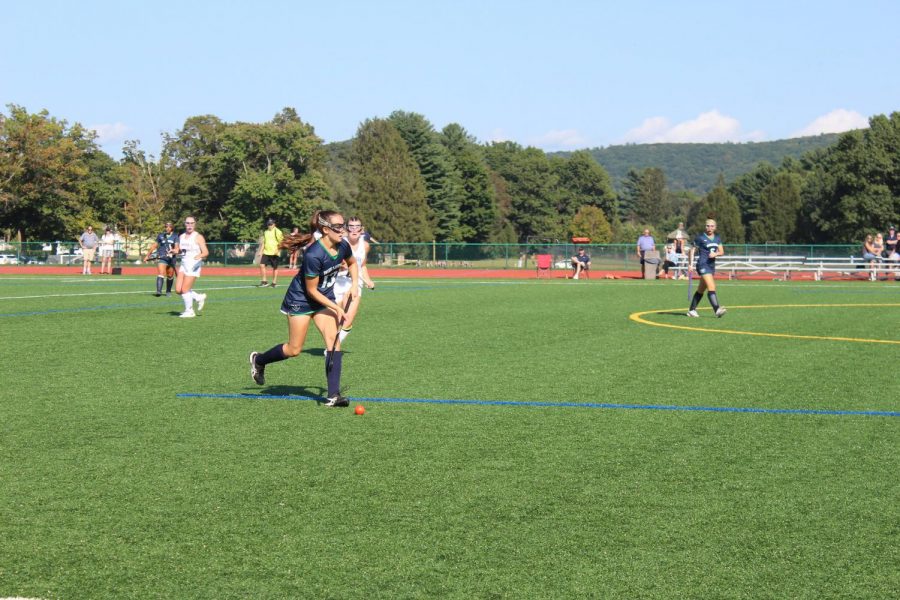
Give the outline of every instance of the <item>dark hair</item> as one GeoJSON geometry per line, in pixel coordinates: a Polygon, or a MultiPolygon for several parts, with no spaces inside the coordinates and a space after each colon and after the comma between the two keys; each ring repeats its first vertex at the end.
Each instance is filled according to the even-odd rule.
{"type": "Polygon", "coordinates": [[[310,220],[310,225],[308,233],[290,234],[285,236],[279,247],[282,249],[286,249],[292,252],[305,247],[313,240],[315,231],[322,231],[323,227],[322,222],[327,224],[332,216],[340,214],[336,211],[326,210],[319,210],[314,212],[310,220]]]}

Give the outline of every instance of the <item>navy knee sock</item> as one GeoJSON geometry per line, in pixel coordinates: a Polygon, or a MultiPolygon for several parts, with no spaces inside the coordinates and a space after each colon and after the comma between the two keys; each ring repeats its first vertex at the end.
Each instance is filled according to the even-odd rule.
{"type": "Polygon", "coordinates": [[[168,277],[166,280],[166,293],[170,293],[173,285],[174,279],[174,277],[168,277]]]}
{"type": "Polygon", "coordinates": [[[327,397],[331,398],[339,394],[340,388],[340,382],[342,366],[342,351],[333,351],[333,358],[332,367],[329,372],[327,368],[328,360],[326,357],[326,373],[328,389],[327,397]]]}
{"type": "Polygon", "coordinates": [[[256,356],[256,363],[261,366],[264,366],[270,363],[286,360],[288,358],[284,353],[283,348],[283,344],[279,344],[263,353],[256,356]]]}
{"type": "Polygon", "coordinates": [[[692,298],[690,309],[692,311],[696,309],[703,296],[701,292],[695,292],[692,298]]]}
{"type": "Polygon", "coordinates": [[[156,292],[158,295],[162,293],[162,289],[163,277],[161,276],[157,276],[156,283],[156,292]]]}
{"type": "Polygon", "coordinates": [[[708,294],[708,299],[714,310],[719,310],[719,305],[716,293],[717,292],[711,291],[708,294]]]}

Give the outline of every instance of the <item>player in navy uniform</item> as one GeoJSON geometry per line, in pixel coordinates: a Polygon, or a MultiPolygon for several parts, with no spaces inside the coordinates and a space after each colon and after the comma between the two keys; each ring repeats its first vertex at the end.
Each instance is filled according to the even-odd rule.
{"type": "Polygon", "coordinates": [[[697,290],[693,296],[687,316],[692,317],[699,317],[696,309],[703,296],[704,291],[708,291],[708,299],[714,310],[716,317],[721,317],[726,313],[726,309],[720,306],[718,302],[714,277],[715,273],[715,259],[725,254],[724,247],[720,238],[716,233],[716,222],[712,219],[707,219],[705,226],[705,232],[697,236],[694,240],[694,244],[690,251],[688,268],[693,271],[695,250],[698,254],[696,265],[696,271],[702,277],[697,290]]]}
{"type": "Polygon", "coordinates": [[[157,265],[158,273],[156,281],[156,291],[155,296],[158,297],[162,295],[162,287],[164,279],[166,284],[166,295],[170,296],[176,272],[176,259],[175,246],[178,241],[178,237],[171,222],[165,222],[165,231],[159,234],[144,258],[144,262],[148,261],[154,252],[157,254],[157,265]]]}
{"type": "Polygon", "coordinates": [[[349,243],[341,237],[346,227],[342,214],[332,211],[318,211],[311,219],[316,228],[306,234],[289,236],[282,241],[281,248],[292,250],[296,248],[305,248],[299,271],[290,283],[281,306],[281,312],[288,317],[289,339],[287,343],[276,345],[264,353],[251,352],[249,357],[251,378],[259,385],[265,384],[264,373],[266,365],[300,355],[311,320],[321,334],[327,348],[335,348],[330,371],[326,368],[327,390],[327,406],[342,407],[349,406],[349,400],[339,394],[342,363],[342,354],[339,340],[335,343],[338,332],[338,325],[344,316],[344,309],[335,301],[334,284],[342,263],[346,260],[352,281],[350,289],[345,296],[346,301],[357,292],[359,275],[358,266],[349,243]],[[322,235],[318,240],[313,237],[316,230],[322,235]]]}

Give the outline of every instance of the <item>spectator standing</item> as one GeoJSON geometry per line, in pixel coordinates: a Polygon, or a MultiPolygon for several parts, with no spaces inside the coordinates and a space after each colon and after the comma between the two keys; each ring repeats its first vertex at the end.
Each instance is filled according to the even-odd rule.
{"type": "Polygon", "coordinates": [[[654,239],[650,233],[649,229],[645,228],[637,241],[636,252],[637,255],[640,260],[641,268],[641,272],[644,273],[645,253],[648,251],[654,251],[656,248],[656,244],[654,239]]]}
{"type": "Polygon", "coordinates": [[[107,226],[103,235],[100,240],[101,269],[100,274],[112,274],[111,268],[116,242],[116,237],[109,226],[107,226]]]}
{"type": "Polygon", "coordinates": [[[282,231],[276,227],[275,220],[270,218],[266,223],[266,229],[263,233],[262,249],[262,253],[259,265],[260,266],[261,280],[259,287],[276,287],[280,255],[280,245],[284,237],[282,231]],[[272,267],[272,281],[268,284],[266,273],[266,266],[272,267]]]}
{"type": "Polygon", "coordinates": [[[89,225],[82,234],[79,239],[79,244],[82,251],[83,265],[83,275],[91,275],[91,263],[93,262],[96,250],[99,243],[99,239],[94,231],[92,226],[89,225]]]}

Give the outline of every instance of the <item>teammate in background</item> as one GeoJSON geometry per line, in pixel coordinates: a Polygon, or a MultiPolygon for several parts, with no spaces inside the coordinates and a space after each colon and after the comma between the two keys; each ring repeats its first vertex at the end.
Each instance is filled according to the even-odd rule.
{"type": "Polygon", "coordinates": [[[160,233],[150,247],[144,258],[144,262],[149,261],[152,254],[156,251],[158,274],[156,280],[156,297],[161,297],[163,284],[165,280],[166,288],[166,296],[170,296],[172,287],[176,273],[176,253],[175,248],[178,243],[178,236],[175,232],[172,222],[165,222],[165,231],[160,233]]]}
{"type": "MultiPolygon", "coordinates": [[[[375,284],[369,277],[366,265],[369,248],[369,244],[363,237],[364,228],[359,217],[351,217],[347,222],[347,234],[344,238],[349,244],[359,270],[359,279],[357,291],[353,295],[352,301],[346,312],[344,322],[339,333],[339,337],[341,344],[352,330],[352,326],[360,305],[362,291],[364,286],[374,290],[375,284]]],[[[337,305],[345,306],[344,299],[352,284],[351,276],[346,265],[342,265],[341,269],[338,273],[334,288],[337,305]]]]}
{"type": "Polygon", "coordinates": [[[351,284],[347,292],[348,298],[354,296],[358,287],[359,269],[350,245],[342,236],[346,224],[341,214],[333,211],[317,211],[312,218],[316,228],[308,233],[286,238],[280,246],[288,250],[306,247],[299,271],[290,283],[281,306],[281,312],[287,316],[289,334],[287,343],[279,344],[262,353],[251,352],[249,356],[251,378],[259,385],[265,384],[264,372],[267,365],[300,355],[311,321],[321,334],[327,348],[335,348],[330,372],[326,358],[327,406],[338,407],[349,407],[349,400],[340,395],[340,382],[342,367],[342,355],[339,338],[335,346],[339,321],[345,317],[344,309],[335,301],[334,284],[342,263],[347,261],[351,284]],[[322,237],[315,241],[313,235],[317,230],[322,237]]]}
{"type": "Polygon", "coordinates": [[[107,226],[104,233],[100,239],[100,244],[101,266],[100,274],[112,274],[111,267],[113,257],[115,249],[116,237],[109,226],[107,226]]]}
{"type": "Polygon", "coordinates": [[[714,277],[715,273],[715,259],[720,256],[724,256],[725,252],[721,239],[716,233],[716,221],[708,218],[705,225],[705,232],[698,235],[694,240],[693,246],[690,250],[688,269],[693,271],[695,250],[699,250],[699,254],[696,265],[696,269],[701,278],[697,291],[694,293],[687,316],[692,317],[698,317],[697,306],[702,299],[704,291],[708,291],[708,299],[714,310],[716,317],[721,318],[727,310],[719,305],[717,297],[714,277]]]}
{"type": "Polygon", "coordinates": [[[83,275],[91,275],[91,263],[93,262],[96,250],[99,243],[99,239],[94,231],[92,226],[89,225],[80,237],[79,242],[82,251],[83,265],[83,275]]]}
{"type": "Polygon", "coordinates": [[[276,287],[277,281],[277,275],[280,257],[280,245],[284,237],[282,231],[276,227],[274,219],[269,218],[266,223],[266,229],[263,233],[263,249],[259,265],[261,276],[261,281],[258,287],[264,287],[268,285],[271,287],[276,287]],[[266,265],[272,267],[272,280],[271,284],[268,283],[266,275],[266,265]]]}
{"type": "Polygon", "coordinates": [[[197,220],[192,216],[188,216],[185,220],[185,232],[178,237],[178,241],[174,249],[176,253],[181,256],[181,263],[177,273],[176,288],[176,293],[182,296],[185,309],[179,316],[183,318],[191,318],[196,316],[193,307],[193,301],[197,300],[197,312],[203,311],[207,295],[195,293],[192,289],[196,279],[201,275],[202,261],[209,255],[204,236],[195,230],[197,220]]]}
{"type": "MultiPolygon", "coordinates": [[[[298,269],[298,259],[301,249],[297,248],[289,253],[289,269],[298,269]]],[[[301,235],[298,227],[294,227],[290,235],[295,236],[301,235]]]]}

